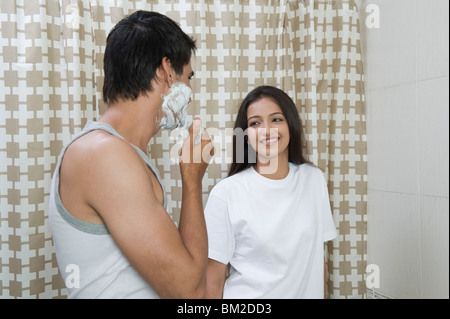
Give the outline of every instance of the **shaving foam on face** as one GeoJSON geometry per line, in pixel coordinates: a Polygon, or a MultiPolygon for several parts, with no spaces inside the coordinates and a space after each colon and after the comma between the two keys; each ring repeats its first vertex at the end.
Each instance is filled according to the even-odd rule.
{"type": "Polygon", "coordinates": [[[163,96],[162,112],[165,113],[160,122],[161,128],[171,130],[185,126],[186,113],[186,109],[191,97],[192,91],[187,85],[182,82],[176,82],[171,86],[169,94],[163,96]]]}

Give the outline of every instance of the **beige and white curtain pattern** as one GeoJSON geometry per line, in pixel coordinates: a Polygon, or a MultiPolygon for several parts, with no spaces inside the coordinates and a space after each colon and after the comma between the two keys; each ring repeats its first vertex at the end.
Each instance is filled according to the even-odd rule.
{"type": "MultiPolygon", "coordinates": [[[[103,52],[108,32],[121,18],[139,9],[159,11],[179,22],[183,29],[197,39],[198,49],[193,65],[196,75],[192,83],[195,94],[188,114],[200,116],[212,131],[218,154],[209,168],[204,180],[204,201],[215,183],[226,175],[230,158],[231,131],[239,104],[249,91],[260,85],[273,85],[283,89],[294,99],[304,123],[312,160],[327,176],[334,219],[340,235],[326,246],[329,274],[328,290],[331,298],[364,297],[365,293],[367,170],[363,72],[360,42],[358,9],[352,1],[282,0],[158,1],[105,0],[0,0],[0,298],[65,298],[66,292],[56,262],[47,220],[47,208],[51,178],[61,147],[90,120],[96,120],[106,107],[101,101],[103,52]]],[[[181,193],[178,167],[170,158],[174,139],[168,131],[162,131],[150,141],[151,156],[158,166],[167,189],[170,209],[175,222],[179,216],[181,193]]]]}

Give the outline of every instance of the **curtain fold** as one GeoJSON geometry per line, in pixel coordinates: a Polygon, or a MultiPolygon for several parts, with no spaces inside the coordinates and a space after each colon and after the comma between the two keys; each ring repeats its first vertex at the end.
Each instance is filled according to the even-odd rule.
{"type": "MultiPolygon", "coordinates": [[[[216,147],[216,155],[205,176],[203,190],[205,203],[212,187],[226,175],[231,158],[231,133],[238,107],[249,91],[260,85],[274,85],[286,91],[295,101],[304,124],[312,161],[321,168],[327,178],[334,219],[339,231],[339,237],[326,245],[329,274],[328,290],[331,298],[362,298],[365,294],[367,165],[365,128],[364,79],[360,43],[358,10],[353,1],[224,0],[216,1],[187,0],[182,2],[165,0],[149,1],[117,0],[41,0],[21,1],[0,0],[0,277],[0,298],[65,298],[66,292],[56,262],[46,214],[51,177],[60,151],[64,144],[90,120],[96,120],[106,108],[102,101],[103,69],[103,52],[109,30],[123,17],[139,9],[158,11],[172,18],[197,40],[198,50],[192,64],[196,75],[192,83],[194,93],[188,116],[200,116],[211,131],[216,147]]],[[[162,130],[150,141],[149,150],[159,169],[168,194],[170,212],[174,220],[178,221],[181,204],[181,187],[178,167],[171,159],[171,149],[175,143],[174,133],[162,130]]]]}
{"type": "Polygon", "coordinates": [[[328,287],[331,298],[360,298],[365,296],[366,243],[367,223],[366,217],[367,209],[367,157],[364,82],[360,38],[360,30],[358,9],[353,1],[314,1],[313,19],[310,20],[314,25],[314,40],[311,45],[315,50],[315,59],[311,62],[315,73],[311,79],[313,97],[310,102],[306,100],[306,117],[310,117],[313,121],[310,140],[314,143],[313,154],[317,164],[325,173],[328,178],[328,185],[335,223],[339,231],[338,239],[328,243],[328,265],[330,276],[328,287]]]}

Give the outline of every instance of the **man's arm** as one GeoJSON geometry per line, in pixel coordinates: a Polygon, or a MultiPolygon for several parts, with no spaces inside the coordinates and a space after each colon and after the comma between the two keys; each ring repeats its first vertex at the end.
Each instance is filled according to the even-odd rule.
{"type": "Polygon", "coordinates": [[[324,299],[327,299],[327,266],[325,256],[324,259],[324,299]]]}
{"type": "Polygon", "coordinates": [[[180,170],[182,178],[182,204],[179,223],[179,233],[186,248],[200,269],[204,270],[198,274],[201,275],[195,280],[199,282],[199,288],[202,292],[200,296],[204,297],[206,281],[207,254],[208,246],[207,234],[203,208],[202,193],[202,179],[213,152],[213,146],[206,132],[204,132],[200,144],[196,146],[194,142],[201,129],[201,119],[195,119],[190,129],[190,135],[183,145],[182,152],[180,159],[180,170]]]}
{"type": "MultiPolygon", "coordinates": [[[[203,210],[201,191],[201,181],[207,166],[207,162],[192,163],[182,162],[181,167],[183,182],[183,199],[179,231],[156,196],[146,165],[130,145],[120,140],[111,138],[97,145],[89,160],[89,179],[90,183],[86,184],[85,194],[86,202],[95,209],[104,221],[112,237],[133,266],[150,284],[162,298],[199,298],[204,296],[205,286],[205,274],[207,262],[207,238],[203,210]]],[[[196,153],[195,148],[210,147],[209,138],[201,144],[195,145],[192,153],[196,153]]],[[[184,144],[183,149],[184,153],[190,148],[189,142],[184,144]]],[[[198,132],[198,127],[192,128],[198,132]]]]}

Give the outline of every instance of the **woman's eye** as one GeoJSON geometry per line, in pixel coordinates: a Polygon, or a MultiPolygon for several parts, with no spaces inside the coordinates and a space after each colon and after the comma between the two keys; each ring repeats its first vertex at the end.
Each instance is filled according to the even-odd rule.
{"type": "Polygon", "coordinates": [[[284,120],[281,118],[275,118],[274,120],[273,118],[273,122],[280,122],[284,120]]]}
{"type": "Polygon", "coordinates": [[[251,122],[250,124],[249,122],[249,127],[252,127],[260,123],[258,122],[251,122]]]}

